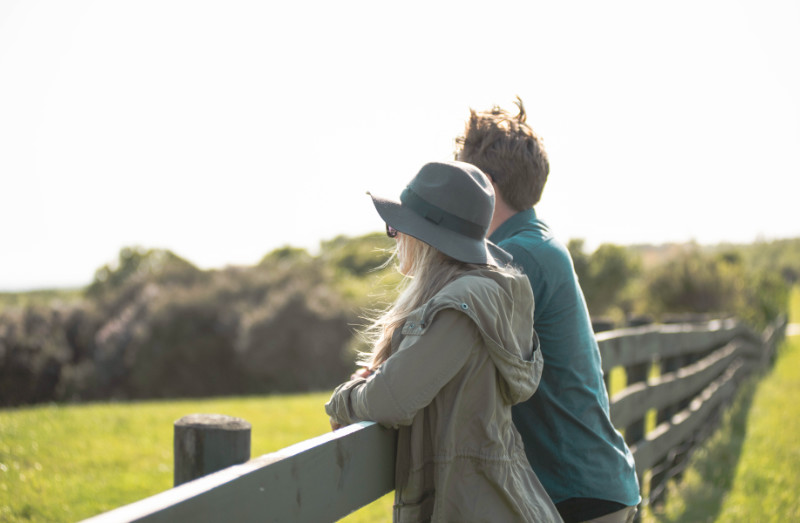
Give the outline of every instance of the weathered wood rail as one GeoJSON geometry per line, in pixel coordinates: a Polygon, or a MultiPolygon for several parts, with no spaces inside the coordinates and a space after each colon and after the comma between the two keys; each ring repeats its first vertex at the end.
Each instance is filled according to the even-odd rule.
{"type": "Polygon", "coordinates": [[[761,334],[755,333],[734,319],[718,320],[697,324],[655,325],[597,333],[602,356],[603,371],[607,377],[615,367],[625,368],[627,386],[611,398],[611,418],[615,425],[624,431],[625,438],[633,453],[640,482],[647,482],[645,503],[661,501],[666,481],[682,472],[688,456],[715,426],[721,412],[732,399],[742,380],[754,371],[770,364],[774,358],[775,348],[785,334],[786,318],[781,318],[761,334]],[[647,423],[647,416],[653,416],[653,422],[647,423]]]}
{"type": "MultiPolygon", "coordinates": [[[[695,324],[654,325],[603,332],[597,335],[606,377],[614,368],[624,368],[628,384],[611,398],[611,418],[622,431],[633,452],[640,481],[645,482],[646,503],[659,500],[667,479],[681,473],[688,455],[714,427],[721,411],[730,402],[743,378],[772,363],[776,346],[785,333],[786,321],[781,319],[761,334],[756,334],[737,321],[730,319],[695,324]]],[[[370,422],[363,422],[221,470],[148,498],[86,520],[90,523],[203,521],[315,522],[334,521],[392,491],[394,479],[395,432],[370,422]]]]}

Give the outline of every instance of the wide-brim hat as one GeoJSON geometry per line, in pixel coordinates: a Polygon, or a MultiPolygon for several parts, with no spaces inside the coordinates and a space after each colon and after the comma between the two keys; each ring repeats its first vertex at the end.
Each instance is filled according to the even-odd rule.
{"type": "Polygon", "coordinates": [[[478,167],[464,162],[454,161],[450,162],[434,162],[425,164],[401,193],[399,201],[388,199],[370,194],[375,207],[382,219],[391,227],[426,243],[453,258],[462,262],[498,266],[506,265],[513,258],[510,254],[486,239],[486,235],[491,221],[494,205],[494,191],[488,178],[478,167]]]}

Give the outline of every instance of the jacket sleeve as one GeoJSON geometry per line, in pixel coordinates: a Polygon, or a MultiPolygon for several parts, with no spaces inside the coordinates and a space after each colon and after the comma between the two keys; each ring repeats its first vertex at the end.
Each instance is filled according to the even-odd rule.
{"type": "Polygon", "coordinates": [[[466,362],[473,348],[479,343],[480,335],[476,326],[468,316],[453,309],[444,309],[436,314],[427,329],[419,335],[407,335],[396,353],[390,357],[367,379],[360,378],[345,383],[336,388],[330,400],[325,407],[327,412],[336,422],[345,425],[359,421],[370,420],[392,427],[410,424],[418,411],[429,405],[436,395],[458,372],[466,362]]]}

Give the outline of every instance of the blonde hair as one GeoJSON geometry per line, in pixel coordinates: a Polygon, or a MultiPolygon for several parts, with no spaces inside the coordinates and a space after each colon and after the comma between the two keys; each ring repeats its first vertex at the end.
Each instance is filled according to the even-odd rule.
{"type": "Polygon", "coordinates": [[[470,117],[466,125],[464,135],[456,138],[455,159],[475,165],[491,177],[504,201],[516,211],[526,210],[539,203],[549,172],[549,163],[542,139],[538,136],[526,122],[527,116],[521,99],[517,97],[516,104],[519,110],[516,117],[496,106],[488,111],[480,112],[470,109],[470,117]]]}
{"type": "Polygon", "coordinates": [[[392,336],[395,330],[402,327],[410,313],[428,301],[445,286],[463,273],[480,268],[499,270],[494,267],[485,265],[465,263],[448,256],[435,248],[413,237],[401,233],[398,237],[393,255],[398,264],[398,268],[406,276],[401,284],[401,292],[393,304],[371,323],[363,333],[373,347],[371,353],[361,353],[358,363],[374,370],[391,355],[392,336]]]}

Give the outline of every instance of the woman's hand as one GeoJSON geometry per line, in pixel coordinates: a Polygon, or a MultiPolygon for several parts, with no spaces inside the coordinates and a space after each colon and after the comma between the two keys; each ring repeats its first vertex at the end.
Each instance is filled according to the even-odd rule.
{"type": "Polygon", "coordinates": [[[369,377],[372,373],[371,369],[367,367],[362,367],[354,373],[352,374],[350,378],[351,380],[359,378],[363,378],[365,379],[369,377]]]}

